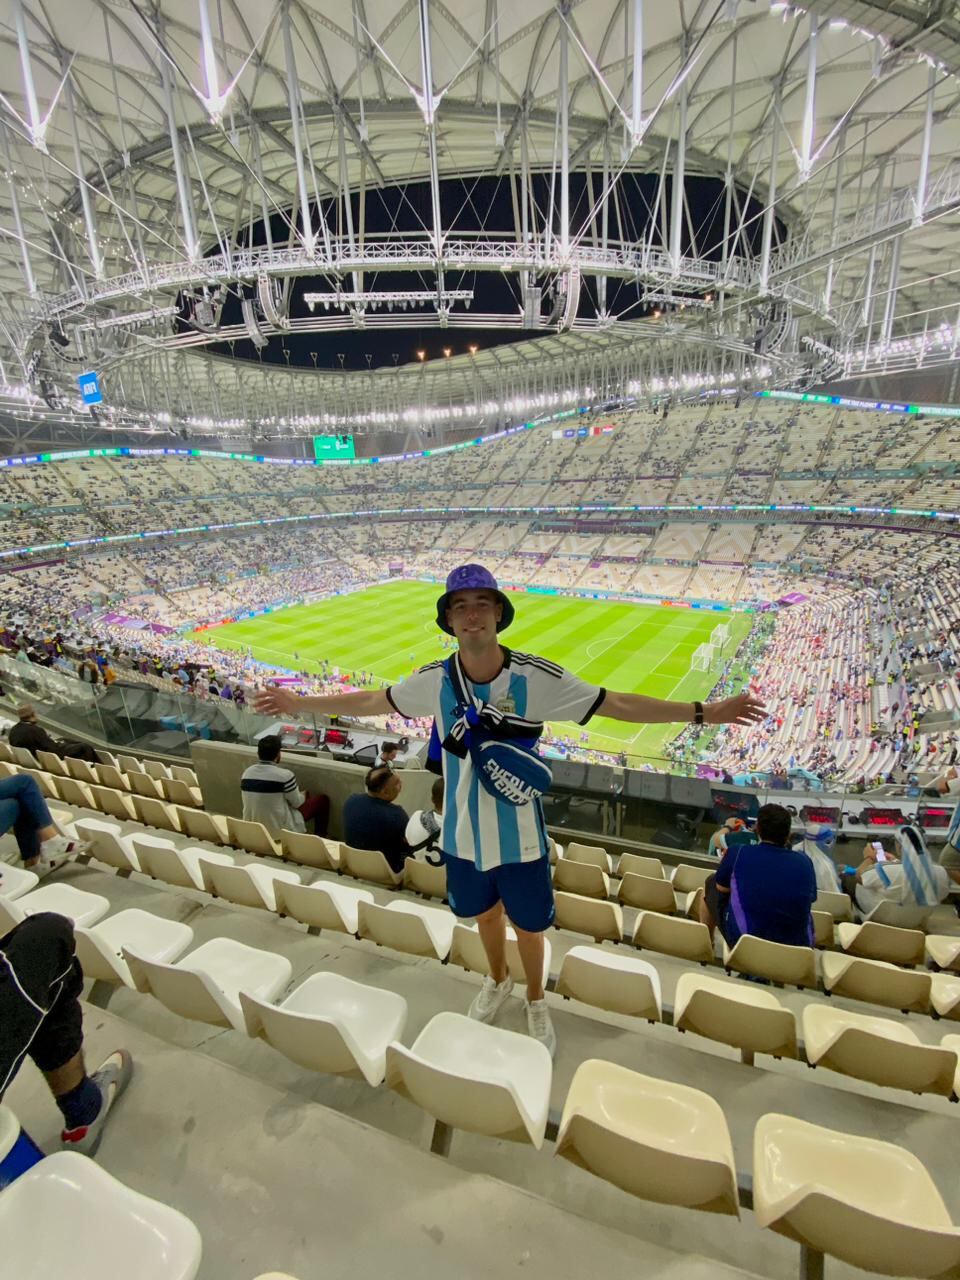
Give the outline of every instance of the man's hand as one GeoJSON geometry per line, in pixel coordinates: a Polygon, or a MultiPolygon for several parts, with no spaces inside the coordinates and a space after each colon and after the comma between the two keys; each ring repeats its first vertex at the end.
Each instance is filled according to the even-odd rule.
{"type": "Polygon", "coordinates": [[[762,703],[750,693],[746,692],[723,700],[705,703],[703,708],[705,724],[724,724],[728,723],[745,725],[758,722],[764,719],[767,713],[762,703]]]}
{"type": "Polygon", "coordinates": [[[290,690],[278,687],[272,687],[255,692],[253,699],[254,710],[260,714],[290,717],[296,716],[299,708],[300,698],[290,690]]]}

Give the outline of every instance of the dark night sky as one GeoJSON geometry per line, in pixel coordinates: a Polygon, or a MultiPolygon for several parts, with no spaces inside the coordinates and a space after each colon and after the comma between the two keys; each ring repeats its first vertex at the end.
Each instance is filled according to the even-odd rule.
{"type": "MultiPolygon", "coordinates": [[[[417,349],[426,350],[429,359],[441,357],[445,346],[462,355],[472,343],[482,349],[535,338],[539,333],[510,329],[441,328],[434,325],[421,328],[359,330],[275,336],[259,354],[250,341],[217,344],[208,349],[221,354],[283,365],[288,362],[295,367],[313,368],[313,352],[319,368],[338,369],[355,370],[374,368],[417,362],[417,349]]],[[[441,181],[442,225],[452,234],[481,230],[514,234],[513,209],[508,178],[482,177],[475,179],[448,178],[441,181]]],[[[428,181],[367,191],[365,232],[421,232],[432,223],[428,181]]],[[[639,240],[647,229],[658,182],[657,176],[625,174],[615,192],[621,220],[619,225],[611,195],[609,237],[639,240]]],[[[723,185],[718,179],[692,178],[686,182],[687,195],[701,256],[720,258],[723,229],[723,185]]],[[[516,314],[520,309],[518,275],[498,272],[446,272],[447,288],[474,290],[473,311],[516,314]]],[[[412,272],[367,273],[363,277],[364,290],[424,290],[435,286],[435,278],[412,272]]],[[[629,318],[643,317],[653,308],[637,304],[642,292],[633,284],[612,279],[608,284],[608,308],[618,313],[633,302],[629,318]]],[[[293,319],[309,315],[302,293],[331,289],[325,277],[301,277],[291,282],[290,314],[293,319]]],[[[590,211],[584,173],[571,174],[571,224],[578,228],[590,211]]],[[[583,318],[596,312],[595,281],[584,280],[578,314],[583,318]]],[[[534,199],[541,212],[549,203],[549,175],[536,175],[533,180],[534,199]]],[[[225,300],[222,324],[241,323],[240,297],[235,291],[225,300]]],[[[270,223],[275,245],[286,244],[290,229],[278,214],[270,223]]],[[[759,245],[761,219],[754,215],[750,230],[751,250],[759,245]]],[[[253,226],[252,244],[267,243],[263,222],[253,226]]],[[[338,231],[333,203],[324,203],[328,224],[338,231]]],[[[353,195],[354,228],[359,228],[359,200],[353,195]]],[[[749,214],[759,215],[760,202],[750,201],[749,214]]],[[[594,202],[600,195],[600,179],[594,176],[594,202]]],[[[455,304],[454,313],[465,313],[463,303],[455,304]]],[[[654,247],[660,247],[659,233],[654,231],[654,247]]],[[[684,251],[689,246],[684,228],[684,251]]],[[[546,293],[542,310],[547,311],[546,293]]]]}

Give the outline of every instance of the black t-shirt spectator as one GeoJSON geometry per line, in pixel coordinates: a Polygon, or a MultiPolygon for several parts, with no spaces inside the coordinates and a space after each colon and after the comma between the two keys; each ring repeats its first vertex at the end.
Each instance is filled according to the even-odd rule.
{"type": "Polygon", "coordinates": [[[354,848],[381,851],[394,871],[402,872],[405,858],[411,854],[405,838],[405,832],[409,816],[402,807],[379,797],[362,793],[351,795],[345,802],[343,812],[344,842],[354,848]]]}
{"type": "Polygon", "coordinates": [[[10,728],[8,740],[11,746],[24,748],[36,754],[38,750],[48,751],[60,756],[62,753],[59,745],[40,724],[28,721],[20,721],[10,728]]]}

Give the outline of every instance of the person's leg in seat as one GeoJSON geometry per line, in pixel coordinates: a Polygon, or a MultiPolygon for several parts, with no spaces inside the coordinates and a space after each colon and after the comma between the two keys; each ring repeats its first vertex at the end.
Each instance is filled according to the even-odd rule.
{"type": "Polygon", "coordinates": [[[75,956],[73,926],[65,917],[44,912],[27,919],[0,940],[0,1097],[15,1075],[25,1056],[30,1056],[44,1076],[65,1121],[61,1139],[65,1147],[91,1156],[97,1151],[108,1114],[132,1075],[132,1062],[126,1050],[114,1051],[91,1076],[87,1074],[83,1054],[82,1015],[79,1001],[84,977],[75,956]]]}
{"type": "Polygon", "coordinates": [[[27,774],[19,774],[11,777],[0,779],[0,834],[12,828],[25,866],[43,875],[57,868],[76,852],[76,846],[57,830],[43,796],[35,780],[27,774]]]}

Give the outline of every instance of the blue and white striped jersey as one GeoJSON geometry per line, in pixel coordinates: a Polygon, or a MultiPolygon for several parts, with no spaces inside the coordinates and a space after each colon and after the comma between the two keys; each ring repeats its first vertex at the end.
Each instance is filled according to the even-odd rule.
{"type": "MultiPolygon", "coordinates": [[[[531,861],[546,855],[548,844],[540,801],[536,800],[518,807],[500,801],[481,786],[469,757],[462,759],[446,750],[443,754],[444,790],[443,816],[439,848],[449,854],[472,860],[479,870],[488,870],[504,864],[531,861]]],[[[489,683],[471,684],[467,690],[483,701],[529,720],[586,723],[602,704],[606,691],[583,680],[544,658],[503,649],[504,663],[500,673],[489,683]]],[[[391,704],[402,717],[434,716],[441,741],[448,735],[457,717],[454,689],[441,661],[422,668],[386,692],[391,704]]]]}

